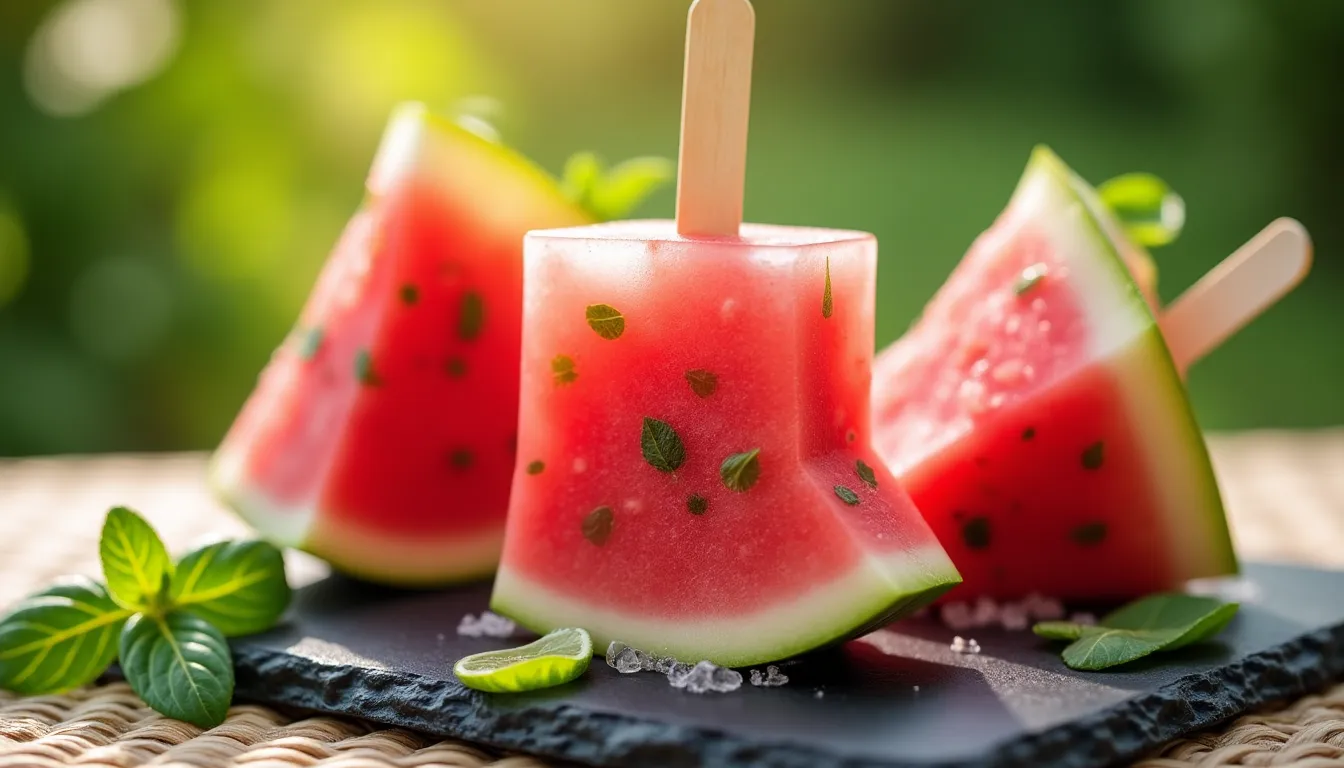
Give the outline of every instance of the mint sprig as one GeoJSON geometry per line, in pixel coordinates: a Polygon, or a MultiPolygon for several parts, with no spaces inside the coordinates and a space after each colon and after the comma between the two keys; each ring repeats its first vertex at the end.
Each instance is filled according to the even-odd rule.
{"type": "Polygon", "coordinates": [[[233,662],[225,637],[262,632],[275,624],[288,606],[293,595],[286,580],[282,554],[276,547],[261,541],[220,541],[189,552],[174,564],[153,527],[131,509],[117,506],[107,513],[98,547],[107,585],[85,578],[65,579],[25,599],[0,620],[0,687],[27,695],[63,692],[92,682],[120,657],[120,667],[132,689],[157,712],[207,729],[224,721],[234,688],[233,662]]]}
{"type": "Polygon", "coordinates": [[[1185,207],[1183,199],[1160,178],[1147,173],[1128,173],[1108,180],[1097,187],[1098,195],[1120,222],[1129,237],[1142,246],[1157,247],[1168,245],[1179,237],[1185,222],[1185,207]]]}
{"type": "Polygon", "coordinates": [[[662,157],[638,157],[627,160],[608,169],[596,154],[589,152],[579,152],[570,157],[566,164],[561,183],[561,188],[566,197],[587,211],[598,221],[608,221],[625,218],[656,189],[675,177],[675,164],[662,157]]]}
{"type": "Polygon", "coordinates": [[[1172,651],[1213,637],[1225,628],[1239,610],[1239,604],[1222,602],[1213,598],[1176,593],[1163,593],[1146,597],[1126,605],[1107,615],[1095,626],[1059,621],[1044,622],[1034,625],[1033,630],[1040,637],[1071,642],[1061,653],[1065,664],[1075,670],[1095,671],[1125,664],[1161,651],[1172,651]]]}

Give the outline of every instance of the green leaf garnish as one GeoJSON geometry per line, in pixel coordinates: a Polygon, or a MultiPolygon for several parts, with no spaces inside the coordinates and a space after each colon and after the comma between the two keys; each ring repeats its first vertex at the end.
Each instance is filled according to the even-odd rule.
{"type": "Polygon", "coordinates": [[[829,257],[827,255],[825,265],[825,281],[822,305],[822,312],[823,318],[831,318],[833,311],[832,286],[829,265],[829,257]]]}
{"type": "Polygon", "coordinates": [[[1026,268],[1021,272],[1013,288],[1014,294],[1019,297],[1026,295],[1035,289],[1046,277],[1048,270],[1044,264],[1037,264],[1026,268]]]}
{"type": "Polygon", "coordinates": [[[303,331],[298,353],[300,359],[307,361],[313,359],[319,351],[324,337],[324,332],[321,328],[315,327],[303,331]]]}
{"type": "Polygon", "coordinates": [[[861,458],[856,461],[856,473],[862,481],[872,489],[878,489],[878,483],[874,471],[871,466],[867,465],[861,458]]]}
{"type": "Polygon", "coordinates": [[[1225,629],[1240,607],[1235,603],[1225,603],[1213,598],[1176,593],[1164,593],[1146,597],[1122,607],[1104,617],[1095,627],[1065,622],[1047,622],[1033,626],[1034,633],[1046,638],[1072,641],[1061,654],[1065,664],[1073,669],[1095,671],[1128,663],[1159,651],[1172,651],[1210,638],[1225,629]]]}
{"type": "Polygon", "coordinates": [[[382,381],[374,366],[371,354],[368,350],[360,350],[356,353],[354,364],[356,380],[364,386],[380,386],[382,381]]]}
{"type": "Polygon", "coordinates": [[[856,505],[860,503],[860,499],[856,493],[851,489],[845,486],[835,484],[834,489],[836,496],[842,500],[845,504],[852,506],[856,505]]]}
{"type": "Polygon", "coordinates": [[[570,157],[566,164],[561,184],[562,190],[568,199],[583,208],[598,221],[607,221],[625,218],[657,188],[675,177],[676,167],[671,161],[658,157],[638,157],[627,160],[607,170],[600,159],[592,152],[579,152],[570,157]]]}
{"type": "Polygon", "coordinates": [[[1088,470],[1097,470],[1104,464],[1104,441],[1097,441],[1086,448],[1083,452],[1081,458],[1081,463],[1084,468],[1088,470]]]}
{"type": "Polygon", "coordinates": [[[137,615],[126,623],[120,638],[121,667],[131,688],[148,704],[162,714],[205,728],[215,727],[224,721],[234,691],[234,671],[229,647],[223,634],[206,620],[186,612],[174,612],[165,617],[137,615]]]}
{"type": "Polygon", "coordinates": [[[448,458],[453,467],[462,470],[468,469],[474,462],[474,455],[469,449],[461,448],[452,450],[448,458]]]}
{"type": "Polygon", "coordinates": [[[99,543],[99,554],[109,594],[121,606],[132,610],[159,611],[159,596],[166,579],[170,578],[173,569],[167,550],[155,531],[142,517],[126,507],[117,507],[110,510],[104,522],[99,543]]]}
{"type": "Polygon", "coordinates": [[[602,506],[595,509],[586,516],[581,525],[582,535],[590,542],[601,547],[610,537],[614,523],[614,512],[608,507],[602,506]]]}
{"type": "Polygon", "coordinates": [[[178,563],[172,578],[170,596],[174,608],[187,608],[195,615],[210,622],[226,636],[231,637],[261,632],[273,626],[290,603],[292,592],[286,578],[283,556],[277,548],[263,541],[223,541],[210,544],[189,552],[178,563]]]}
{"type": "Polygon", "coordinates": [[[705,514],[708,508],[708,500],[704,497],[698,494],[690,494],[687,500],[687,508],[690,513],[697,516],[705,514]]]}
{"type": "Polygon", "coordinates": [[[718,383],[717,375],[707,370],[701,369],[695,369],[686,372],[685,376],[693,392],[701,398],[708,398],[716,391],[718,383]]]}
{"type": "Polygon", "coordinates": [[[472,341],[480,335],[484,322],[484,302],[482,296],[474,291],[468,291],[463,294],[459,308],[458,329],[458,337],[465,341],[472,341]]]}
{"type": "Polygon", "coordinates": [[[0,687],[25,695],[60,693],[90,683],[103,673],[117,655],[117,637],[132,611],[118,605],[102,584],[81,577],[66,580],[22,600],[0,622],[0,687]]]}
{"type": "Polygon", "coordinates": [[[1158,177],[1144,173],[1129,173],[1110,179],[1097,187],[1098,195],[1119,220],[1129,237],[1142,246],[1157,247],[1167,245],[1179,237],[1185,223],[1185,208],[1183,199],[1158,177]]]}
{"type": "Polygon", "coordinates": [[[526,467],[527,474],[532,475],[539,475],[544,471],[545,465],[543,461],[539,460],[533,460],[526,467]]]}
{"type": "Polygon", "coordinates": [[[642,425],[640,441],[643,457],[652,466],[662,472],[673,472],[685,463],[685,448],[683,442],[672,427],[665,422],[649,417],[644,417],[642,425]]]}
{"type": "Polygon", "coordinates": [[[731,455],[724,459],[720,468],[720,476],[723,483],[728,489],[738,492],[745,492],[755,485],[760,475],[759,454],[761,449],[757,448],[749,451],[731,455]]]}
{"type": "Polygon", "coordinates": [[[625,329],[625,317],[617,310],[608,304],[596,304],[587,306],[585,315],[588,324],[602,339],[614,340],[620,337],[625,329]]]}
{"type": "Polygon", "coordinates": [[[551,362],[552,374],[555,382],[558,386],[573,383],[577,378],[574,360],[570,357],[566,355],[557,355],[551,362]]]}

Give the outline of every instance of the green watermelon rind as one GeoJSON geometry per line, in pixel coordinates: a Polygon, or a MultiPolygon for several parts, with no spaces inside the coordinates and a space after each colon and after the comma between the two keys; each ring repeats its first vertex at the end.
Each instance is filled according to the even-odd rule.
{"type": "Polygon", "coordinates": [[[688,617],[652,622],[596,608],[570,599],[504,566],[497,572],[490,610],[508,617],[529,630],[543,634],[558,626],[581,626],[593,636],[595,653],[603,653],[611,641],[620,641],[648,653],[669,656],[690,664],[704,659],[725,667],[744,667],[783,660],[850,640],[918,611],[961,583],[961,578],[939,546],[920,552],[895,552],[886,563],[872,562],[875,558],[863,557],[847,575],[815,589],[789,606],[779,604],[754,615],[710,618],[700,622],[688,617]],[[845,598],[861,590],[867,594],[845,606],[845,598]],[[626,627],[621,633],[607,630],[607,625],[626,627]],[[824,610],[808,610],[813,605],[824,610]]]}
{"type": "MultiPolygon", "coordinates": [[[[1172,551],[1169,563],[1177,578],[1190,579],[1239,573],[1240,569],[1227,522],[1225,509],[1207,445],[1185,392],[1185,387],[1153,311],[1122,257],[1123,228],[1112,216],[1093,188],[1046,146],[1035,147],[1023,181],[1034,173],[1044,173],[1063,185],[1082,206],[1082,219],[1109,258],[1102,260],[1110,278],[1125,288],[1128,306],[1145,329],[1124,350],[1117,350],[1116,373],[1135,377],[1123,387],[1128,394],[1147,390],[1148,395],[1128,404],[1133,416],[1148,424],[1154,415],[1166,415],[1167,435],[1176,440],[1179,450],[1168,456],[1161,441],[1145,441],[1158,459],[1149,463],[1153,473],[1162,477],[1157,484],[1160,493],[1190,482],[1200,509],[1194,511],[1185,504],[1163,505],[1180,515],[1166,514],[1168,542],[1184,549],[1172,551]],[[1142,385],[1157,379],[1165,385],[1155,390],[1142,385]],[[1132,370],[1136,362],[1148,365],[1147,371],[1132,370]]],[[[1141,441],[1150,430],[1146,429],[1137,436],[1141,441]]]]}

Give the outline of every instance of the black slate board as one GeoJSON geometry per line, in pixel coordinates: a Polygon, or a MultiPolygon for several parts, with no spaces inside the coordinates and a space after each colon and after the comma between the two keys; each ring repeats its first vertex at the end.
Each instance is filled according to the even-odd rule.
{"type": "Polygon", "coordinates": [[[1276,699],[1303,695],[1344,673],[1344,573],[1252,563],[1241,580],[1214,584],[1242,601],[1243,609],[1219,641],[1105,673],[1073,673],[1058,658],[1058,647],[1024,632],[981,629],[970,631],[984,651],[976,656],[951,652],[952,631],[929,620],[915,620],[786,665],[789,685],[699,695],[672,688],[658,673],[618,674],[597,657],[583,679],[535,694],[487,695],[464,688],[452,676],[451,665],[463,655],[523,642],[459,637],[455,631],[461,616],[486,609],[489,587],[483,584],[444,592],[397,592],[330,576],[300,590],[288,622],[271,633],[234,642],[239,698],[349,715],[539,755],[604,766],[701,766],[896,767],[1102,766],[1137,757],[1175,737],[1276,699]]]}

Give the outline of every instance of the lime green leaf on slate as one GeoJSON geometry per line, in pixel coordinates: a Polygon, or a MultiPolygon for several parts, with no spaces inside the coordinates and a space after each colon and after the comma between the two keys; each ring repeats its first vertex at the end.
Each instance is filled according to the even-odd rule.
{"type": "Polygon", "coordinates": [[[561,685],[578,678],[587,670],[593,654],[590,635],[582,628],[562,628],[554,631],[533,642],[518,648],[480,653],[465,657],[455,664],[454,673],[464,685],[473,689],[490,692],[523,692],[561,685]]]}
{"type": "Polygon", "coordinates": [[[1116,177],[1101,184],[1097,189],[1099,195],[1120,221],[1129,236],[1139,244],[1148,247],[1164,246],[1176,240],[1183,228],[1185,220],[1185,208],[1183,199],[1158,177],[1142,173],[1132,173],[1116,177]]]}
{"type": "Polygon", "coordinates": [[[293,593],[286,579],[283,556],[279,549],[264,541],[224,541],[207,545],[184,555],[177,565],[171,583],[170,598],[174,607],[186,609],[211,623],[228,637],[257,633],[271,628],[289,605],[293,593]]]}
{"type": "Polygon", "coordinates": [[[162,588],[172,572],[171,560],[163,543],[150,525],[136,513],[126,507],[117,507],[110,510],[105,520],[99,544],[99,552],[108,591],[116,602],[124,607],[136,610],[155,611],[162,588]]]}
{"type": "Polygon", "coordinates": [[[234,669],[228,644],[221,632],[205,620],[186,612],[174,612],[165,617],[137,615],[127,622],[120,638],[121,667],[131,688],[151,707],[162,714],[205,728],[215,727],[225,720],[234,690],[234,669]]]}
{"type": "Polygon", "coordinates": [[[0,687],[24,695],[59,693],[93,682],[116,659],[118,646],[117,637],[132,611],[117,605],[102,584],[84,578],[64,580],[19,602],[10,613],[0,619],[0,687]]]}
{"type": "Polygon", "coordinates": [[[566,197],[589,212],[598,221],[607,221],[625,218],[656,189],[674,178],[676,170],[672,162],[662,157],[638,157],[627,160],[609,169],[605,169],[601,160],[592,152],[581,152],[570,157],[566,164],[561,186],[566,197]]]}
{"type": "Polygon", "coordinates": [[[1221,602],[1213,598],[1174,593],[1151,595],[1129,604],[1107,615],[1095,626],[1086,626],[1069,622],[1043,622],[1032,627],[1035,633],[1045,638],[1074,641],[1061,653],[1066,665],[1074,669],[1095,671],[1131,662],[1159,651],[1172,651],[1212,637],[1224,629],[1239,610],[1238,604],[1221,602]]]}

